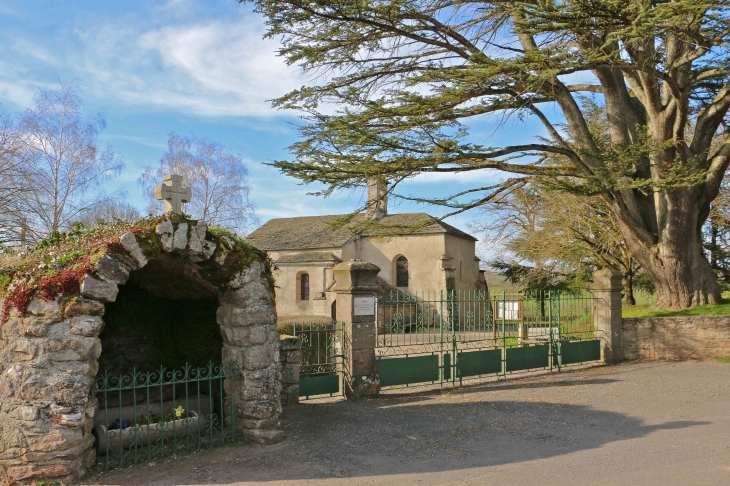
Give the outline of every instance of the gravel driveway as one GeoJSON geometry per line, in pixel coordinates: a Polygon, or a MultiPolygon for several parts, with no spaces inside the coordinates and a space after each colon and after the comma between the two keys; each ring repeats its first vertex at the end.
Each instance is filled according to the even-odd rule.
{"type": "Polygon", "coordinates": [[[339,400],[313,401],[285,409],[283,419],[288,438],[282,444],[266,447],[243,446],[223,448],[148,466],[87,478],[83,484],[165,485],[244,484],[263,482],[270,484],[474,484],[517,485],[614,484],[619,485],[730,484],[730,364],[710,362],[681,362],[677,363],[632,363],[518,380],[478,384],[456,388],[392,393],[378,400],[347,402],[339,400]]]}

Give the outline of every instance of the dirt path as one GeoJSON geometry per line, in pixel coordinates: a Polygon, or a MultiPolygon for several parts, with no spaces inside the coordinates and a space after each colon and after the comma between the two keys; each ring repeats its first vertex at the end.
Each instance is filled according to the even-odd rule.
{"type": "Polygon", "coordinates": [[[505,484],[730,484],[730,365],[724,363],[637,363],[527,379],[387,396],[383,399],[355,402],[309,402],[285,410],[284,422],[288,437],[283,443],[268,447],[230,447],[86,479],[83,484],[163,485],[244,484],[263,482],[270,484],[505,484]]]}

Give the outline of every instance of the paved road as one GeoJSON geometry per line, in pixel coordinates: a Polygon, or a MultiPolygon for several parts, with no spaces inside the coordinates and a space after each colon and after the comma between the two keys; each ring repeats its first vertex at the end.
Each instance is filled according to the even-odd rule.
{"type": "Polygon", "coordinates": [[[206,484],[230,485],[258,483],[293,485],[381,484],[402,486],[407,484],[512,485],[675,485],[730,485],[730,364],[684,362],[680,363],[637,363],[590,369],[535,378],[476,385],[460,388],[393,394],[377,400],[354,402],[309,402],[286,410],[284,420],[288,436],[284,443],[268,447],[232,447],[88,479],[87,484],[201,485],[206,484]]]}

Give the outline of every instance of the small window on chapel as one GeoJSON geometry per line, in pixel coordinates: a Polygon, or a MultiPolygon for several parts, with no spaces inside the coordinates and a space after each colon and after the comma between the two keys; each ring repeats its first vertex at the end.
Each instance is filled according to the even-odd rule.
{"type": "Polygon", "coordinates": [[[396,287],[408,287],[409,282],[408,269],[408,261],[403,255],[396,260],[396,287]]]}
{"type": "Polygon", "coordinates": [[[305,273],[300,276],[300,300],[309,300],[309,275],[305,273]]]}

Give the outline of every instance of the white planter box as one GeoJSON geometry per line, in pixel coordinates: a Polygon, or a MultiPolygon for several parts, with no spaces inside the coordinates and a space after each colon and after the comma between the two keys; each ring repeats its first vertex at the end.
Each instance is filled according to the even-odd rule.
{"type": "Polygon", "coordinates": [[[149,445],[159,445],[163,437],[165,442],[171,441],[175,438],[180,439],[187,435],[191,438],[198,438],[198,430],[201,429],[201,434],[205,434],[203,430],[205,420],[200,420],[196,411],[188,411],[187,417],[165,422],[161,422],[145,425],[131,426],[125,429],[115,429],[109,430],[103,425],[95,425],[94,430],[96,441],[97,454],[102,455],[106,454],[107,448],[113,452],[122,449],[129,449],[135,446],[142,447],[149,445]]]}

